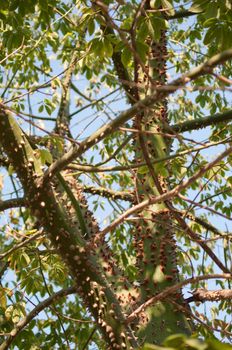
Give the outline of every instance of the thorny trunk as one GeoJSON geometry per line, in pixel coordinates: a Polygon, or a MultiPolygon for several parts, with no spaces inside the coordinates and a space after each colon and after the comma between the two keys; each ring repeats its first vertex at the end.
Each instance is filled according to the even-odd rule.
{"type": "MultiPolygon", "coordinates": [[[[134,243],[137,255],[137,262],[140,286],[139,295],[139,304],[143,303],[151,297],[159,293],[166,287],[170,286],[178,281],[178,274],[176,252],[175,231],[170,203],[157,203],[140,212],[134,231],[134,243]]],[[[162,169],[152,164],[154,160],[170,155],[170,141],[162,135],[162,125],[168,124],[167,115],[167,102],[165,101],[145,110],[134,119],[134,126],[139,132],[135,134],[134,141],[135,157],[136,163],[146,160],[147,166],[137,171],[135,178],[135,192],[136,204],[145,199],[165,193],[168,188],[168,179],[171,175],[168,169],[162,169]]],[[[140,314],[137,323],[139,343],[147,342],[156,344],[160,344],[167,336],[176,333],[190,333],[190,326],[185,315],[173,303],[178,303],[184,305],[181,291],[166,300],[148,308],[140,314]]],[[[155,87],[166,84],[166,62],[167,58],[166,37],[166,32],[162,31],[159,43],[149,42],[150,50],[145,72],[137,65],[137,81],[138,87],[136,99],[140,99],[152,93],[155,87]]]]}

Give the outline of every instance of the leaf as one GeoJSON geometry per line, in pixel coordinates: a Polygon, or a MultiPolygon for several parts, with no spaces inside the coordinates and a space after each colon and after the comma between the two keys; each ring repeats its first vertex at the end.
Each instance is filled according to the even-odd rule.
{"type": "Polygon", "coordinates": [[[144,42],[136,41],[136,48],[138,55],[139,53],[140,58],[144,64],[146,62],[146,58],[148,50],[149,50],[149,46],[145,43],[144,42]]]}
{"type": "Polygon", "coordinates": [[[159,164],[154,164],[154,168],[156,173],[164,177],[164,178],[169,176],[169,172],[166,166],[162,163],[157,163],[159,164]]]}
{"type": "Polygon", "coordinates": [[[39,113],[43,112],[44,108],[44,105],[43,104],[39,106],[38,111],[39,113]]]}
{"type": "Polygon", "coordinates": [[[52,112],[51,107],[46,104],[45,103],[45,108],[49,116],[50,115],[51,115],[52,112]]]}
{"type": "Polygon", "coordinates": [[[20,256],[21,261],[25,266],[29,265],[29,264],[31,260],[29,256],[24,251],[20,256]]]}
{"type": "Polygon", "coordinates": [[[127,68],[131,60],[132,56],[132,54],[130,50],[126,47],[125,47],[122,52],[121,56],[121,60],[125,68],[127,68]]]}
{"type": "Polygon", "coordinates": [[[151,0],[150,3],[151,10],[152,9],[159,8],[161,4],[161,0],[151,0]]]}
{"type": "Polygon", "coordinates": [[[190,347],[190,349],[202,350],[206,350],[208,347],[208,345],[197,339],[187,339],[185,342],[188,347],[190,347]]]}
{"type": "Polygon", "coordinates": [[[113,47],[110,41],[106,38],[105,37],[103,44],[104,42],[104,49],[106,56],[111,57],[112,57],[113,53],[113,47]]]}
{"type": "Polygon", "coordinates": [[[208,6],[206,11],[205,13],[205,17],[209,19],[210,18],[216,18],[218,14],[218,9],[219,11],[217,3],[213,2],[209,5],[211,6],[208,6]]]}
{"type": "MultiPolygon", "coordinates": [[[[152,36],[151,32],[150,31],[150,20],[146,21],[148,20],[143,20],[140,26],[139,27],[138,33],[137,35],[137,39],[140,41],[145,41],[148,35],[148,33],[152,36]]],[[[153,32],[153,29],[152,30],[153,32]]]]}
{"type": "Polygon", "coordinates": [[[205,7],[206,3],[207,5],[208,0],[195,0],[193,3],[193,4],[189,9],[190,12],[196,13],[200,13],[204,11],[205,7]]]}
{"type": "Polygon", "coordinates": [[[165,339],[164,344],[164,345],[168,346],[172,346],[176,348],[178,348],[185,342],[186,336],[183,334],[176,334],[172,335],[165,339]]]}
{"type": "Polygon", "coordinates": [[[95,23],[93,19],[90,19],[88,23],[88,27],[86,28],[88,28],[88,32],[90,36],[94,33],[95,29],[95,23]]]}
{"type": "Polygon", "coordinates": [[[167,13],[171,16],[175,14],[175,11],[173,7],[172,0],[161,0],[162,7],[165,9],[167,13]]]}
{"type": "Polygon", "coordinates": [[[207,341],[208,345],[208,350],[232,350],[232,346],[228,344],[224,343],[221,342],[215,339],[211,339],[207,341]]]}
{"type": "Polygon", "coordinates": [[[151,22],[153,29],[153,34],[152,38],[157,42],[160,40],[161,32],[162,30],[166,29],[168,25],[165,19],[155,16],[151,18],[151,22]]]}
{"type": "Polygon", "coordinates": [[[41,148],[40,153],[41,162],[44,166],[47,162],[47,164],[51,164],[53,160],[51,153],[47,150],[46,149],[42,149],[41,148]]]}
{"type": "Polygon", "coordinates": [[[145,165],[138,168],[138,173],[141,174],[146,174],[150,171],[149,170],[148,166],[145,165]]]}

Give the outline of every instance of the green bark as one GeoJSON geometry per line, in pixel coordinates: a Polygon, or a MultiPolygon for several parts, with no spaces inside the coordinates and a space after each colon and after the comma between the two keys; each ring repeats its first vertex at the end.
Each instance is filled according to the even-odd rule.
{"type": "MultiPolygon", "coordinates": [[[[137,256],[137,264],[139,271],[140,293],[140,305],[166,288],[178,282],[178,274],[176,252],[175,232],[173,221],[172,213],[167,202],[162,202],[150,206],[139,213],[140,218],[137,222],[134,232],[134,237],[137,256]]],[[[152,108],[146,110],[135,118],[134,127],[141,131],[134,141],[135,155],[136,162],[146,161],[147,166],[141,168],[137,171],[136,178],[136,191],[137,203],[145,199],[165,193],[168,189],[168,184],[169,170],[162,165],[154,165],[153,162],[160,158],[166,157],[170,155],[170,142],[161,135],[152,135],[150,132],[156,133],[162,131],[162,125],[167,124],[167,104],[165,100],[161,103],[158,103],[152,108]]],[[[191,332],[186,316],[173,305],[171,300],[184,306],[183,298],[180,290],[179,293],[171,295],[169,299],[159,302],[143,311],[137,319],[137,323],[139,342],[146,342],[156,344],[161,344],[167,336],[176,333],[181,333],[190,334],[191,332]]],[[[139,78],[138,82],[144,84],[145,88],[143,94],[139,92],[139,98],[142,99],[153,92],[153,88],[157,85],[164,85],[166,81],[166,60],[167,54],[165,32],[162,33],[159,43],[150,43],[151,48],[150,57],[150,61],[146,64],[149,68],[149,73],[152,78],[153,84],[148,80],[140,68],[138,76],[139,78]]]]}

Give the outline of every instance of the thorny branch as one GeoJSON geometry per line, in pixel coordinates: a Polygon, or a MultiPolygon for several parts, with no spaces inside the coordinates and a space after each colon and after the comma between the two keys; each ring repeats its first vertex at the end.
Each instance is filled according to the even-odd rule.
{"type": "Polygon", "coordinates": [[[174,293],[178,290],[182,288],[184,286],[190,283],[194,283],[205,280],[214,279],[232,279],[232,275],[230,274],[212,274],[208,275],[205,275],[193,277],[187,279],[172,286],[167,288],[162,292],[151,298],[144,303],[140,306],[128,316],[127,320],[127,324],[133,321],[136,317],[148,307],[154,304],[159,301],[163,300],[167,297],[174,293]]]}
{"type": "Polygon", "coordinates": [[[0,200],[0,212],[8,209],[19,207],[25,206],[25,199],[23,198],[16,198],[7,200],[4,201],[0,200]]]}
{"type": "Polygon", "coordinates": [[[192,292],[192,297],[187,298],[185,301],[189,303],[194,301],[195,302],[217,301],[226,300],[231,300],[232,298],[232,291],[231,289],[215,290],[208,290],[204,288],[198,288],[192,292]]]}

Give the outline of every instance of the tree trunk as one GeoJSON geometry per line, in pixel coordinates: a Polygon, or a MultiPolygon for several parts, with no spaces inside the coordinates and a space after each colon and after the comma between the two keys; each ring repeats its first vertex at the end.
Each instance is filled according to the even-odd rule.
{"type": "MultiPolygon", "coordinates": [[[[170,203],[162,202],[148,207],[139,213],[139,218],[135,226],[134,235],[134,243],[137,255],[137,266],[139,270],[140,294],[140,304],[178,281],[178,276],[175,235],[175,231],[170,203]]],[[[162,168],[152,164],[154,160],[170,155],[170,140],[163,136],[164,127],[168,125],[167,112],[167,102],[163,101],[145,110],[134,119],[134,129],[140,131],[134,136],[135,159],[137,163],[145,160],[148,165],[137,171],[135,192],[136,204],[145,199],[165,193],[169,187],[168,180],[171,175],[168,168],[162,168]]],[[[164,302],[159,302],[140,313],[137,323],[139,342],[147,342],[160,345],[166,337],[174,333],[180,333],[191,334],[190,325],[185,315],[176,308],[171,300],[184,306],[182,295],[180,291],[164,302]]],[[[137,74],[137,99],[141,99],[153,92],[157,86],[163,86],[166,82],[166,62],[167,58],[166,37],[166,32],[162,30],[159,43],[152,41],[148,42],[150,49],[146,65],[147,72],[144,72],[137,61],[137,74]]]]}

